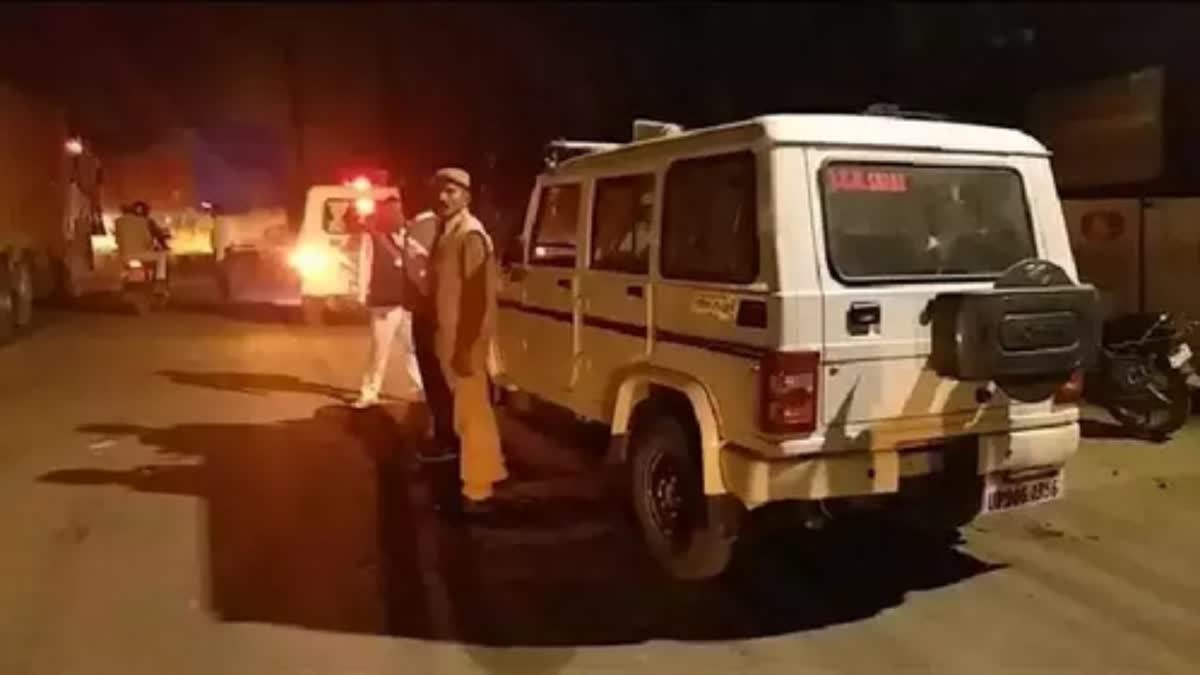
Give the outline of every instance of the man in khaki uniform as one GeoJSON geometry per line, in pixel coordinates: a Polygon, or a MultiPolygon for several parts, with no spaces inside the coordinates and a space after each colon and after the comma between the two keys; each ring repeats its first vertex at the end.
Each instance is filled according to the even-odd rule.
{"type": "Polygon", "coordinates": [[[446,168],[435,173],[434,182],[437,193],[435,212],[441,224],[441,232],[431,256],[435,287],[437,357],[453,395],[453,421],[461,446],[460,473],[463,485],[464,511],[469,514],[491,511],[494,485],[507,477],[496,420],[490,397],[489,364],[496,323],[498,278],[492,241],[482,224],[469,212],[471,182],[469,174],[462,169],[446,168]]]}

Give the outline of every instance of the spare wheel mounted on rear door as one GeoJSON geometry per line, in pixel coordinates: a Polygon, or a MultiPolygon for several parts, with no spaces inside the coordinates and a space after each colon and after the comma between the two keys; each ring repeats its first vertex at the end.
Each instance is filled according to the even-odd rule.
{"type": "Polygon", "coordinates": [[[1030,259],[1012,265],[996,282],[993,288],[936,295],[930,306],[933,339],[931,361],[939,375],[962,381],[995,381],[1012,399],[1023,402],[1035,402],[1048,399],[1077,371],[1086,369],[1096,357],[1099,337],[1096,293],[1092,285],[1074,285],[1062,267],[1045,260],[1030,259]]]}

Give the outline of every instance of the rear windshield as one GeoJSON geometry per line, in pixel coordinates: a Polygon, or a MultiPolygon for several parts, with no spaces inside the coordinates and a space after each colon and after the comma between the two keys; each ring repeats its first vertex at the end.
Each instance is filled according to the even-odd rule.
{"type": "Polygon", "coordinates": [[[917,166],[901,164],[830,163],[823,168],[820,175],[830,262],[834,273],[843,280],[856,281],[943,278],[992,278],[1018,261],[1036,255],[1021,176],[1014,170],[1003,168],[917,166]]]}
{"type": "Polygon", "coordinates": [[[352,230],[357,215],[352,208],[353,200],[341,198],[331,198],[324,201],[322,218],[324,231],[331,234],[346,234],[352,230]]]}

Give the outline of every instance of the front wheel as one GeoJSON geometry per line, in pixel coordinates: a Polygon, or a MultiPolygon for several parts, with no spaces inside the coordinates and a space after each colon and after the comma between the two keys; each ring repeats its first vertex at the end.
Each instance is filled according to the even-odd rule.
{"type": "Polygon", "coordinates": [[[631,494],[635,513],[650,551],[660,565],[674,578],[686,580],[702,580],[718,576],[727,568],[732,557],[735,538],[725,533],[718,523],[711,522],[703,489],[696,433],[673,415],[664,415],[648,420],[643,428],[635,430],[630,440],[631,494]]]}
{"type": "Polygon", "coordinates": [[[1136,404],[1116,404],[1109,406],[1109,411],[1119,423],[1141,435],[1159,441],[1164,440],[1185,424],[1190,410],[1190,392],[1186,377],[1178,370],[1168,370],[1156,366],[1149,369],[1147,375],[1147,387],[1152,387],[1165,401],[1151,394],[1136,404]]]}

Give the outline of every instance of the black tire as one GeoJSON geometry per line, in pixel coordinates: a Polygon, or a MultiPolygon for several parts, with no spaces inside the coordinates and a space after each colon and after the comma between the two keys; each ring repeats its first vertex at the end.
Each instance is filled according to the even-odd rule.
{"type": "Polygon", "coordinates": [[[723,533],[717,525],[709,522],[706,497],[703,492],[701,469],[698,459],[698,435],[693,427],[670,413],[652,415],[637,425],[630,439],[630,492],[636,518],[652,555],[668,574],[679,580],[701,580],[714,578],[724,572],[730,563],[736,538],[723,533]]]}
{"type": "Polygon", "coordinates": [[[11,253],[0,252],[0,345],[6,344],[14,339],[18,332],[17,328],[13,286],[13,281],[9,272],[11,265],[11,253]]]}
{"type": "Polygon", "coordinates": [[[124,293],[124,303],[136,316],[143,316],[149,314],[154,304],[154,299],[151,293],[139,290],[124,293]]]}
{"type": "Polygon", "coordinates": [[[13,323],[18,333],[28,330],[32,325],[34,309],[34,300],[35,292],[32,259],[26,255],[19,255],[13,259],[10,265],[10,284],[12,300],[13,323]]]}
{"type": "Polygon", "coordinates": [[[1177,370],[1167,370],[1157,367],[1154,376],[1165,396],[1169,399],[1170,403],[1165,405],[1138,407],[1114,405],[1108,407],[1110,414],[1123,426],[1148,439],[1159,441],[1164,441],[1186,423],[1189,414],[1191,393],[1184,375],[1177,370]]]}

